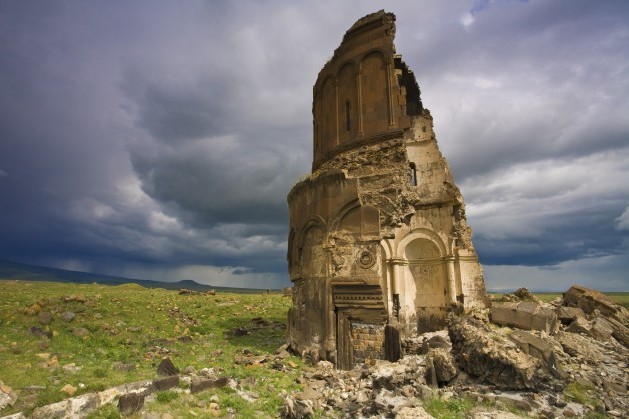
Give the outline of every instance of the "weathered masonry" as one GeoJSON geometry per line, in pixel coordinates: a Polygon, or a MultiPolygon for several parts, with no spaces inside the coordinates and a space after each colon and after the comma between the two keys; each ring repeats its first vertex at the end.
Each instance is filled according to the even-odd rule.
{"type": "Polygon", "coordinates": [[[380,11],[360,19],[346,33],[341,44],[320,72],[313,89],[314,160],[311,175],[293,187],[288,196],[290,223],[288,262],[293,288],[293,306],[289,313],[289,341],[293,349],[317,359],[331,360],[342,369],[370,358],[396,358],[393,339],[442,328],[448,311],[454,308],[484,307],[486,303],[483,276],[466,222],[463,198],[455,185],[447,163],[438,148],[429,111],[422,105],[419,88],[412,72],[394,51],[395,18],[393,14],[380,11]]]}

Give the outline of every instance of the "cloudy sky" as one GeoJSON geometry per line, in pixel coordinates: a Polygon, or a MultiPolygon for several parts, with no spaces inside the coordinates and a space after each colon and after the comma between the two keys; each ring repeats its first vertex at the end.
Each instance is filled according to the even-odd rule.
{"type": "Polygon", "coordinates": [[[424,103],[433,113],[437,138],[467,202],[468,217],[489,288],[526,287],[564,290],[573,282],[605,290],[629,290],[629,2],[624,0],[438,1],[165,1],[28,0],[0,2],[0,259],[68,269],[155,280],[191,279],[210,284],[264,288],[289,285],[286,271],[287,217],[286,194],[311,165],[312,89],[318,71],[339,44],[345,31],[360,17],[384,7],[397,15],[396,48],[416,74],[424,103]]]}

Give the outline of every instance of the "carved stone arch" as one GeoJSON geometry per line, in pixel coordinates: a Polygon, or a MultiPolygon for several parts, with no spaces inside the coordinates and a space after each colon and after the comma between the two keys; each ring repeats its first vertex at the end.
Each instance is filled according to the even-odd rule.
{"type": "Polygon", "coordinates": [[[330,225],[330,233],[342,232],[351,236],[356,240],[377,240],[380,238],[379,217],[379,210],[373,206],[365,205],[361,205],[358,199],[355,199],[346,204],[336,215],[330,225]]]}
{"type": "Polygon", "coordinates": [[[381,55],[382,59],[387,60],[385,58],[387,55],[381,48],[373,47],[364,51],[361,55],[357,60],[358,64],[364,62],[365,58],[370,55],[373,54],[377,54],[381,55]]]}
{"type": "Polygon", "coordinates": [[[448,290],[447,264],[445,258],[447,251],[446,245],[440,237],[431,230],[420,228],[412,231],[399,242],[396,251],[398,259],[402,261],[401,274],[403,286],[407,294],[407,301],[412,301],[412,310],[417,321],[417,331],[421,333],[437,330],[445,326],[446,311],[448,290]]]}
{"type": "Polygon", "coordinates": [[[363,130],[365,136],[374,135],[388,130],[390,119],[389,101],[390,91],[388,71],[388,63],[383,52],[377,49],[375,49],[364,55],[360,63],[361,69],[361,99],[362,107],[361,112],[365,117],[363,120],[363,130]]]}
{"type": "Polygon", "coordinates": [[[337,143],[337,113],[336,109],[337,105],[337,82],[335,77],[330,75],[322,81],[320,88],[320,94],[317,99],[315,110],[316,114],[314,120],[316,131],[315,157],[320,157],[330,150],[335,147],[337,143]]]}
{"type": "Polygon", "coordinates": [[[449,253],[445,244],[439,235],[432,231],[427,229],[419,228],[421,229],[416,229],[407,234],[398,244],[395,253],[395,257],[400,258],[404,258],[406,247],[411,241],[418,239],[426,239],[434,243],[439,251],[439,257],[443,258],[449,254],[449,253]]]}
{"type": "Polygon", "coordinates": [[[381,251],[383,255],[383,260],[389,260],[391,259],[393,255],[393,251],[392,244],[390,240],[381,240],[380,243],[381,251]]]}

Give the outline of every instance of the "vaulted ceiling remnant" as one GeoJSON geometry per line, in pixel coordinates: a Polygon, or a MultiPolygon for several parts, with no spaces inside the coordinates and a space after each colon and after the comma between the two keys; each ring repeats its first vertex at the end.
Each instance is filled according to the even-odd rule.
{"type": "Polygon", "coordinates": [[[289,194],[290,228],[288,256],[290,276],[293,283],[293,305],[289,314],[289,340],[294,349],[313,358],[333,361],[342,369],[369,358],[383,358],[396,350],[385,336],[398,336],[383,331],[395,327],[403,337],[443,327],[447,311],[455,307],[466,309],[486,306],[484,280],[466,221],[463,198],[438,147],[430,113],[422,104],[419,87],[413,73],[394,49],[395,15],[380,10],[357,21],[346,33],[341,44],[320,72],[313,89],[313,164],[310,176],[293,187],[289,194]]]}

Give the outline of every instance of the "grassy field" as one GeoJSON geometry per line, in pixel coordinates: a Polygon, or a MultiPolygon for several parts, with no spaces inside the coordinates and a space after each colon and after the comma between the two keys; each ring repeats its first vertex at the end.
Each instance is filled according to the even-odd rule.
{"type": "MultiPolygon", "coordinates": [[[[68,384],[77,389],[76,395],[101,390],[125,383],[158,378],[155,370],[163,357],[170,357],[177,368],[213,368],[223,377],[230,377],[246,383],[246,389],[256,396],[254,401],[246,401],[231,388],[212,389],[193,395],[171,390],[159,393],[146,407],[152,412],[169,412],[175,417],[210,417],[206,406],[216,400],[223,415],[232,410],[237,417],[274,417],[283,403],[285,393],[300,389],[295,379],[301,375],[303,364],[296,356],[284,360],[285,371],[277,371],[270,363],[248,366],[236,364],[235,359],[246,351],[261,355],[272,355],[285,341],[286,314],[291,302],[289,298],[276,294],[251,294],[179,295],[177,291],[144,288],[133,284],[114,286],[0,280],[0,380],[20,394],[16,404],[1,411],[2,416],[59,401],[69,396],[61,390],[68,384]],[[240,336],[233,333],[236,328],[246,329],[250,333],[240,336]]],[[[110,405],[92,414],[93,418],[119,418],[116,408],[110,405]]],[[[611,293],[612,298],[624,306],[629,307],[629,293],[611,293]]],[[[545,301],[550,301],[562,294],[535,294],[545,301]]]]}
{"type": "MultiPolygon", "coordinates": [[[[613,301],[618,304],[624,307],[629,309],[629,292],[607,292],[606,295],[610,296],[613,301]]],[[[562,293],[535,293],[535,295],[541,300],[545,302],[550,302],[554,300],[559,297],[562,297],[562,293]]]]}
{"type": "MultiPolygon", "coordinates": [[[[77,388],[77,394],[101,390],[124,383],[157,378],[156,368],[162,358],[168,356],[180,370],[190,366],[198,370],[211,367],[220,371],[220,376],[242,379],[249,376],[250,390],[259,396],[254,403],[244,401],[229,388],[207,391],[193,397],[172,392],[159,396],[153,406],[149,406],[152,411],[168,411],[176,417],[202,415],[204,410],[196,406],[217,394],[223,414],[228,407],[244,417],[274,415],[283,403],[282,390],[291,391],[297,388],[294,380],[300,373],[301,360],[293,357],[286,360],[287,371],[280,372],[265,364],[253,367],[234,364],[234,358],[246,349],[256,354],[273,354],[285,341],[286,314],[291,300],[278,294],[256,294],[179,295],[176,291],[143,288],[137,285],[112,286],[13,281],[0,281],[0,381],[21,393],[15,405],[0,412],[2,416],[58,401],[68,396],[61,390],[67,383],[77,388]],[[238,327],[249,330],[249,334],[237,337],[232,331],[238,327]],[[71,321],[63,319],[71,317],[67,312],[75,315],[71,321]]],[[[104,413],[107,418],[115,412],[104,413]]]]}

